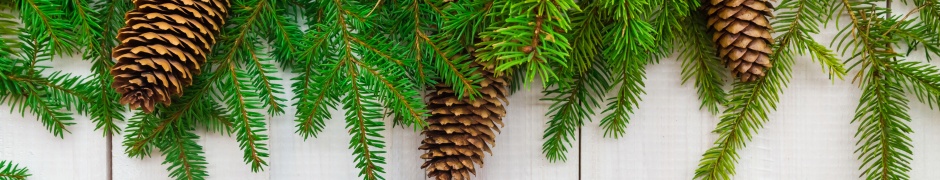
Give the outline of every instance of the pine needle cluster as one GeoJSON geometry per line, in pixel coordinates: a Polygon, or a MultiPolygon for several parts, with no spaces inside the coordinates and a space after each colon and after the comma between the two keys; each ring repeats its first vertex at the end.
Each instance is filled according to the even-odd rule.
{"type": "Polygon", "coordinates": [[[832,78],[843,78],[849,72],[856,72],[850,78],[862,88],[862,95],[853,123],[860,125],[856,135],[858,139],[856,152],[863,165],[859,168],[864,172],[859,176],[868,179],[911,179],[908,175],[912,158],[911,128],[907,125],[911,120],[906,92],[914,94],[918,100],[933,107],[940,92],[934,90],[938,81],[938,69],[929,63],[905,58],[916,52],[923,52],[928,60],[939,55],[937,51],[936,1],[903,1],[916,7],[912,12],[892,13],[891,0],[866,0],[862,1],[836,0],[817,1],[813,0],[784,0],[778,5],[773,27],[777,33],[773,56],[774,63],[764,79],[749,83],[736,83],[730,93],[729,101],[723,104],[727,107],[715,132],[720,135],[714,147],[706,151],[696,173],[697,179],[731,179],[735,172],[735,164],[739,158],[737,151],[742,148],[768,119],[768,114],[775,109],[781,92],[789,82],[790,70],[796,55],[804,55],[812,58],[832,78]],[[839,34],[828,46],[816,41],[811,36],[819,32],[825,24],[843,17],[850,19],[846,22],[835,21],[839,34]],[[910,17],[914,13],[919,13],[921,17],[910,17]],[[837,57],[839,51],[845,59],[837,57]],[[829,50],[829,46],[838,51],[829,50]]]}
{"type": "Polygon", "coordinates": [[[28,177],[32,175],[28,173],[28,169],[24,167],[22,167],[17,164],[7,161],[0,161],[0,180],[24,180],[28,177]]]}

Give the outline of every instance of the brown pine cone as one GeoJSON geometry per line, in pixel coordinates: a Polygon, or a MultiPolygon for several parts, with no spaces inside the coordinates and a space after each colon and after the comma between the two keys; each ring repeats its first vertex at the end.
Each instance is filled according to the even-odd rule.
{"type": "Polygon", "coordinates": [[[772,15],[773,6],[767,0],[707,0],[704,6],[708,16],[707,24],[713,34],[713,40],[718,47],[719,55],[725,62],[727,67],[731,69],[733,74],[743,82],[753,81],[765,76],[766,69],[772,66],[770,57],[773,40],[769,19],[772,15]]]}
{"type": "MultiPolygon", "coordinates": [[[[427,160],[421,167],[425,168],[428,176],[438,180],[469,180],[471,174],[475,174],[475,164],[483,165],[484,152],[491,152],[489,146],[495,142],[495,136],[499,131],[498,125],[502,126],[502,118],[506,113],[505,106],[508,84],[505,78],[495,76],[493,65],[479,68],[484,78],[480,83],[480,92],[482,96],[473,99],[465,98],[459,99],[449,85],[441,84],[437,85],[435,91],[428,95],[431,116],[427,120],[428,125],[422,134],[427,135],[419,149],[428,151],[420,157],[427,160]]],[[[470,66],[480,66],[475,63],[470,66]]]]}
{"type": "Polygon", "coordinates": [[[217,35],[223,27],[225,17],[227,16],[230,4],[229,0],[134,0],[135,9],[126,13],[125,18],[126,26],[120,30],[117,38],[122,43],[112,51],[112,57],[118,61],[111,71],[114,81],[112,85],[122,96],[120,100],[121,104],[129,104],[132,110],[142,106],[145,112],[149,113],[153,111],[157,102],[168,106],[171,101],[171,96],[182,96],[183,88],[192,84],[193,76],[198,75],[211,46],[215,43],[217,35]]]}

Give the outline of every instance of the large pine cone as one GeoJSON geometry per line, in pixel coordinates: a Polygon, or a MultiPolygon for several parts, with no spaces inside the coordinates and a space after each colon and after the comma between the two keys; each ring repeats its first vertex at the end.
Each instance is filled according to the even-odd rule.
{"type": "MultiPolygon", "coordinates": [[[[504,78],[495,76],[493,66],[479,67],[484,78],[480,83],[480,91],[482,96],[473,99],[467,98],[458,99],[451,86],[443,84],[437,85],[435,91],[429,95],[429,108],[432,114],[427,121],[428,125],[423,132],[426,136],[419,149],[428,151],[420,157],[427,160],[421,167],[426,169],[428,177],[432,177],[438,180],[470,180],[470,174],[475,174],[474,164],[483,164],[484,152],[491,152],[489,146],[494,143],[495,134],[499,131],[497,124],[502,126],[502,118],[506,113],[503,102],[506,102],[507,88],[508,83],[504,78]]],[[[471,66],[479,66],[477,63],[471,66]]]]}
{"type": "Polygon", "coordinates": [[[224,19],[227,15],[230,4],[229,0],[134,0],[135,9],[127,13],[125,17],[126,26],[120,30],[117,38],[122,43],[113,50],[112,57],[117,58],[117,64],[110,70],[114,80],[112,85],[122,96],[120,100],[121,104],[129,104],[132,110],[141,107],[147,114],[154,110],[155,103],[170,104],[172,96],[178,96],[182,94],[183,88],[192,84],[193,76],[198,75],[211,46],[215,43],[217,35],[223,27],[224,19]]]}
{"type": "Polygon", "coordinates": [[[770,57],[773,41],[769,19],[772,14],[773,7],[768,0],[707,0],[705,6],[708,16],[708,25],[713,34],[713,41],[718,45],[719,55],[736,76],[743,82],[756,80],[765,76],[766,69],[772,66],[770,57]]]}

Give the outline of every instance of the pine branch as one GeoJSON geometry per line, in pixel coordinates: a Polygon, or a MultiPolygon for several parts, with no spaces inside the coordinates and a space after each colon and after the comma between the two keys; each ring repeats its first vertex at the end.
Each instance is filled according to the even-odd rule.
{"type": "Polygon", "coordinates": [[[735,170],[734,166],[739,157],[737,150],[743,147],[762,126],[764,122],[769,121],[768,114],[775,110],[782,90],[788,84],[795,54],[802,54],[806,51],[822,64],[823,68],[830,72],[830,76],[842,77],[845,71],[831,52],[814,41],[809,35],[818,32],[819,23],[824,21],[829,16],[821,16],[827,9],[827,2],[807,0],[785,0],[779,6],[778,18],[772,25],[776,32],[782,33],[775,38],[776,43],[772,55],[773,67],[768,70],[764,78],[754,82],[746,83],[736,83],[734,88],[729,92],[730,100],[723,105],[728,108],[724,112],[719,123],[714,132],[719,134],[719,138],[715,141],[715,146],[705,152],[696,173],[696,178],[708,180],[719,179],[730,179],[734,174],[735,170]]]}
{"type": "Polygon", "coordinates": [[[359,176],[366,180],[386,179],[380,175],[386,171],[379,164],[385,164],[385,158],[381,155],[386,152],[377,149],[382,149],[386,146],[380,133],[385,130],[383,121],[373,121],[373,119],[383,119],[380,113],[381,106],[376,102],[376,98],[374,94],[369,94],[367,89],[362,89],[367,83],[361,82],[353,66],[349,66],[349,72],[351,79],[350,86],[347,92],[348,98],[343,99],[343,108],[347,109],[346,116],[347,127],[352,137],[349,148],[354,150],[355,160],[357,163],[356,167],[360,169],[359,176]]]}
{"type": "Polygon", "coordinates": [[[110,74],[110,70],[114,63],[111,59],[111,52],[118,42],[113,37],[117,37],[117,31],[123,23],[123,13],[131,9],[131,5],[127,1],[113,0],[109,0],[90,5],[94,22],[87,24],[95,24],[94,26],[88,25],[85,34],[94,35],[92,40],[84,41],[80,44],[87,45],[84,50],[83,59],[92,61],[92,66],[91,70],[94,74],[86,86],[90,87],[84,92],[89,95],[91,105],[89,111],[92,121],[96,123],[96,129],[103,129],[103,135],[115,134],[121,132],[120,128],[114,123],[117,121],[124,121],[125,117],[122,113],[126,110],[125,107],[118,103],[120,96],[111,86],[113,80],[110,74]]]}
{"type": "Polygon", "coordinates": [[[901,55],[895,51],[893,45],[899,43],[902,39],[893,35],[904,22],[897,17],[891,17],[889,8],[878,8],[874,5],[874,1],[854,2],[843,0],[841,4],[840,12],[844,11],[851,19],[850,25],[845,27],[840,33],[841,39],[840,43],[841,49],[853,48],[851,56],[847,61],[855,63],[851,66],[861,68],[855,78],[861,85],[863,92],[853,123],[859,123],[859,128],[856,136],[860,140],[856,143],[859,147],[856,151],[863,163],[860,168],[864,171],[861,176],[871,179],[909,179],[910,163],[912,159],[911,140],[907,134],[911,133],[911,129],[906,123],[912,121],[907,113],[909,110],[902,86],[905,80],[898,76],[903,70],[903,60],[901,55]],[[891,65],[902,65],[902,71],[895,71],[891,69],[891,65]]]}
{"type": "Polygon", "coordinates": [[[298,58],[301,50],[298,48],[305,46],[306,42],[302,32],[297,22],[291,20],[289,17],[297,17],[298,15],[307,13],[303,7],[290,3],[276,1],[272,1],[270,6],[264,6],[269,12],[273,12],[276,14],[271,22],[264,27],[272,27],[266,31],[267,43],[271,45],[273,49],[271,53],[276,61],[280,64],[282,68],[294,67],[295,61],[300,61],[298,58]],[[296,12],[289,10],[296,7],[296,12]]]}
{"type": "Polygon", "coordinates": [[[266,25],[273,21],[267,17],[276,17],[276,13],[268,0],[238,0],[233,2],[232,7],[232,16],[227,23],[236,25],[235,27],[227,28],[223,31],[224,39],[215,46],[227,48],[217,48],[225,52],[215,56],[223,63],[236,63],[236,67],[242,68],[246,69],[246,73],[250,74],[250,83],[256,87],[261,87],[253,91],[258,95],[251,95],[257,97],[264,103],[260,106],[272,114],[284,113],[281,103],[285,100],[276,96],[278,94],[283,94],[281,85],[272,83],[272,81],[281,79],[270,75],[276,71],[275,66],[267,63],[268,59],[262,57],[262,48],[258,46],[260,37],[266,29],[266,25]],[[242,62],[246,66],[240,66],[242,62]]]}
{"type": "Polygon", "coordinates": [[[206,168],[207,162],[202,147],[195,143],[199,136],[182,127],[173,127],[178,129],[166,135],[164,141],[158,145],[165,158],[162,164],[169,164],[168,170],[170,171],[169,177],[179,180],[204,180],[208,175],[206,168]]]}
{"type": "Polygon", "coordinates": [[[261,100],[253,93],[256,91],[255,86],[249,83],[250,75],[244,71],[234,69],[234,66],[229,66],[230,69],[217,72],[231,75],[222,79],[221,88],[226,92],[223,96],[228,107],[229,117],[233,122],[234,131],[236,135],[236,139],[240,144],[240,148],[244,150],[243,162],[251,164],[252,171],[256,172],[261,170],[268,164],[263,158],[268,157],[267,146],[263,141],[268,140],[267,135],[262,134],[267,130],[264,115],[252,110],[261,108],[256,104],[262,104],[261,100]]]}
{"type": "Polygon", "coordinates": [[[747,83],[735,83],[734,87],[729,93],[730,100],[723,105],[729,108],[724,112],[719,123],[714,132],[720,135],[714,144],[715,146],[705,152],[696,173],[696,179],[713,180],[731,179],[735,171],[734,163],[738,161],[739,157],[737,150],[744,147],[746,142],[750,140],[752,136],[768,119],[768,114],[776,108],[782,88],[786,87],[790,77],[790,73],[793,60],[788,51],[779,48],[774,54],[774,66],[768,70],[765,77],[756,81],[747,83]]]}
{"type": "Polygon", "coordinates": [[[609,0],[605,1],[597,1],[604,6],[602,7],[610,13],[607,15],[612,17],[613,24],[609,25],[605,28],[610,28],[604,36],[605,44],[609,44],[603,51],[603,55],[614,69],[619,69],[628,64],[634,63],[629,61],[639,59],[645,59],[655,46],[656,30],[646,19],[649,15],[643,10],[655,8],[650,6],[647,0],[632,1],[609,0]]]}
{"type": "Polygon", "coordinates": [[[310,57],[310,63],[319,63],[318,67],[304,67],[302,77],[294,86],[308,86],[308,82],[318,86],[299,98],[313,101],[299,107],[313,112],[298,113],[299,133],[305,137],[315,135],[322,127],[323,121],[331,116],[327,110],[336,106],[337,101],[341,101],[346,112],[347,127],[353,136],[349,148],[353,150],[361,176],[365,179],[383,179],[380,174],[385,170],[379,165],[384,164],[384,151],[376,150],[384,148],[380,133],[384,127],[384,123],[378,120],[383,118],[383,109],[389,110],[390,116],[403,117],[404,123],[409,124],[423,125],[424,108],[416,89],[417,85],[406,78],[406,60],[388,52],[395,52],[387,37],[373,35],[382,32],[371,15],[374,3],[354,1],[343,1],[335,0],[314,2],[311,6],[320,8],[309,12],[318,12],[312,15],[316,22],[308,32],[308,38],[312,38],[310,47],[306,47],[303,57],[310,57]]]}
{"type": "Polygon", "coordinates": [[[683,84],[687,83],[694,78],[694,85],[701,101],[700,109],[704,108],[713,114],[719,113],[719,107],[723,104],[727,103],[727,92],[722,88],[726,77],[725,69],[722,65],[721,61],[716,55],[714,44],[708,34],[701,32],[706,32],[706,27],[704,14],[700,13],[693,13],[693,15],[682,20],[687,28],[679,32],[684,33],[685,39],[676,39],[680,44],[682,50],[679,55],[678,59],[682,60],[682,70],[681,75],[683,84]]]}
{"type": "Polygon", "coordinates": [[[318,133],[322,131],[325,125],[325,120],[331,118],[330,108],[334,109],[339,100],[339,92],[334,86],[337,82],[340,76],[339,69],[343,64],[329,65],[314,61],[314,58],[335,57],[331,52],[327,50],[327,41],[330,37],[325,34],[307,36],[317,36],[311,45],[301,57],[306,60],[299,63],[300,68],[295,68],[293,72],[301,74],[292,85],[294,91],[297,109],[297,113],[295,116],[297,124],[297,128],[296,132],[306,139],[310,137],[316,137],[318,133]],[[333,67],[331,70],[324,67],[333,67]]]}
{"type": "Polygon", "coordinates": [[[24,180],[28,177],[33,175],[29,174],[28,173],[28,169],[24,167],[22,167],[17,164],[7,161],[0,161],[0,180],[24,180]]]}
{"type": "Polygon", "coordinates": [[[646,93],[642,88],[646,85],[643,81],[646,77],[645,67],[649,63],[647,59],[639,59],[644,57],[639,57],[633,56],[637,59],[632,59],[622,66],[613,66],[615,73],[612,75],[617,78],[612,84],[621,84],[615,96],[608,99],[608,107],[601,114],[607,114],[601,121],[601,126],[605,131],[604,136],[618,138],[624,135],[632,113],[635,109],[639,108],[640,95],[646,93]]]}
{"type": "Polygon", "coordinates": [[[907,179],[911,178],[906,174],[910,169],[909,163],[912,159],[911,140],[907,134],[912,132],[909,126],[905,124],[911,120],[907,113],[909,109],[901,85],[897,83],[896,75],[876,67],[870,69],[863,86],[864,90],[853,123],[859,123],[859,129],[856,135],[859,139],[857,143],[860,147],[855,151],[859,154],[859,159],[863,161],[862,169],[864,170],[863,175],[868,179],[907,179]]]}
{"type": "Polygon", "coordinates": [[[566,59],[571,48],[564,34],[571,29],[567,10],[580,10],[573,0],[542,0],[521,2],[506,0],[495,0],[494,6],[499,5],[498,11],[491,14],[492,18],[501,17],[500,22],[492,23],[479,37],[484,40],[476,45],[484,47],[479,51],[479,61],[497,63],[496,71],[500,73],[513,69],[526,69],[526,82],[532,81],[538,73],[544,83],[559,79],[554,71],[554,67],[567,67],[566,59]]]}
{"type": "Polygon", "coordinates": [[[48,53],[58,55],[73,53],[76,49],[74,40],[74,35],[69,33],[72,28],[67,19],[57,18],[65,15],[60,5],[49,0],[20,0],[18,5],[21,19],[25,27],[29,27],[26,33],[35,36],[42,36],[49,40],[49,49],[48,53]]]}
{"type": "Polygon", "coordinates": [[[585,11],[572,13],[572,32],[569,33],[567,38],[571,40],[572,51],[571,52],[571,57],[568,62],[568,67],[564,70],[579,74],[591,70],[592,66],[601,55],[601,49],[605,49],[606,45],[603,37],[606,32],[605,25],[610,23],[610,18],[607,17],[605,12],[596,1],[585,0],[579,2],[585,11]]]}
{"type": "Polygon", "coordinates": [[[544,91],[546,98],[540,99],[544,101],[551,101],[552,103],[547,114],[551,119],[546,123],[550,126],[546,129],[545,128],[543,137],[545,141],[542,146],[543,154],[551,161],[566,161],[566,155],[568,148],[572,146],[571,142],[575,140],[575,131],[579,128],[584,125],[584,120],[589,120],[595,113],[593,109],[600,107],[600,102],[603,96],[612,85],[609,81],[611,77],[603,63],[603,61],[598,59],[593,62],[594,63],[589,70],[573,77],[569,82],[555,82],[555,87],[544,91]]]}

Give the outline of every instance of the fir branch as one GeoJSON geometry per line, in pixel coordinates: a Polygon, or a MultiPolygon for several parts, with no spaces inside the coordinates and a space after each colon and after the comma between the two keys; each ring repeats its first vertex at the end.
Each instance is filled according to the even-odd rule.
{"type": "Polygon", "coordinates": [[[605,45],[603,37],[606,32],[605,25],[609,23],[610,19],[606,15],[605,11],[594,1],[585,0],[579,2],[585,11],[572,13],[572,18],[571,18],[573,29],[568,35],[568,39],[571,39],[571,47],[572,45],[571,57],[568,62],[568,67],[564,70],[579,74],[591,70],[592,66],[601,54],[600,49],[604,49],[605,45]]]}
{"type": "Polygon", "coordinates": [[[226,92],[223,96],[228,107],[229,117],[234,123],[233,125],[236,136],[236,140],[240,143],[240,148],[245,151],[243,158],[245,163],[251,164],[252,171],[256,172],[261,170],[268,164],[263,158],[268,157],[267,146],[262,142],[268,139],[266,134],[262,134],[266,129],[263,114],[251,110],[261,108],[256,104],[261,104],[261,100],[252,92],[256,91],[254,86],[248,82],[251,77],[244,71],[234,69],[234,66],[229,66],[230,69],[217,72],[231,75],[222,79],[221,88],[226,92]]]}
{"type": "Polygon", "coordinates": [[[859,159],[863,161],[862,169],[864,170],[863,175],[868,179],[907,179],[911,178],[905,173],[911,170],[908,162],[912,161],[911,138],[906,135],[912,132],[909,126],[905,124],[911,120],[907,113],[909,109],[900,84],[897,84],[896,75],[878,67],[870,69],[862,88],[864,89],[853,123],[859,123],[858,133],[856,135],[859,139],[857,143],[860,147],[855,151],[859,154],[859,159]]]}
{"type": "MultiPolygon", "coordinates": [[[[384,74],[380,73],[376,67],[387,67],[391,65],[381,63],[389,61],[379,61],[374,65],[370,65],[363,62],[356,62],[360,69],[366,73],[362,77],[367,87],[371,87],[373,92],[377,95],[379,100],[385,104],[386,108],[391,109],[404,124],[408,126],[412,126],[417,130],[426,126],[427,124],[424,120],[428,113],[418,93],[412,90],[418,87],[400,76],[394,76],[388,77],[384,74]]],[[[395,72],[394,69],[386,69],[385,73],[389,75],[397,75],[404,74],[404,72],[395,72]]]]}
{"type": "Polygon", "coordinates": [[[643,81],[646,77],[645,67],[649,63],[647,59],[639,59],[645,57],[637,57],[628,61],[630,63],[617,67],[613,67],[615,72],[613,76],[617,78],[612,84],[621,84],[615,96],[608,99],[608,107],[601,114],[608,114],[601,119],[601,126],[605,131],[604,136],[609,137],[618,138],[624,135],[632,113],[635,109],[639,108],[640,95],[646,93],[642,88],[646,85],[643,81]]]}
{"type": "Polygon", "coordinates": [[[168,170],[170,171],[169,177],[179,180],[204,180],[208,175],[206,168],[207,163],[204,155],[204,151],[201,146],[196,143],[199,137],[188,129],[180,127],[173,127],[175,128],[179,128],[168,134],[163,138],[165,142],[161,142],[158,146],[165,157],[163,164],[169,164],[168,170]]]}
{"type": "Polygon", "coordinates": [[[484,40],[477,45],[483,47],[478,56],[481,61],[495,63],[497,72],[501,73],[514,68],[526,69],[526,83],[532,81],[538,73],[544,83],[559,79],[554,71],[554,67],[567,67],[566,59],[571,48],[564,34],[571,29],[569,16],[567,14],[567,10],[580,10],[573,0],[542,0],[521,2],[506,0],[497,0],[492,3],[500,5],[499,11],[490,14],[492,18],[501,17],[501,21],[490,25],[479,37],[484,40]]]}
{"type": "Polygon", "coordinates": [[[892,70],[890,66],[904,64],[900,54],[896,53],[892,46],[899,43],[902,39],[889,34],[898,32],[899,23],[904,23],[899,17],[890,17],[890,9],[878,8],[874,5],[874,1],[854,2],[843,0],[838,12],[844,11],[851,19],[850,25],[842,29],[839,34],[841,49],[853,49],[847,61],[855,63],[851,66],[861,68],[855,79],[862,85],[863,92],[853,123],[859,123],[859,128],[856,136],[860,140],[856,143],[859,147],[856,151],[863,163],[859,168],[863,170],[862,177],[869,179],[909,179],[910,163],[912,155],[912,148],[911,139],[907,134],[911,133],[911,129],[906,123],[911,120],[907,112],[909,110],[902,86],[904,81],[898,74],[905,72],[892,70]]]}
{"type": "Polygon", "coordinates": [[[891,63],[886,66],[891,71],[895,73],[899,76],[899,80],[904,85],[906,85],[908,91],[913,93],[918,99],[920,101],[928,105],[932,108],[935,106],[940,107],[940,69],[929,64],[918,62],[888,62],[891,63]]]}
{"type": "Polygon", "coordinates": [[[295,83],[291,85],[294,89],[297,110],[296,116],[297,128],[296,132],[306,139],[310,137],[316,137],[318,133],[322,131],[325,125],[325,120],[331,118],[330,108],[334,108],[339,100],[338,94],[341,94],[334,86],[336,79],[340,77],[339,69],[343,64],[332,65],[332,69],[324,69],[330,65],[324,64],[321,66],[320,62],[314,61],[314,58],[333,57],[336,55],[326,54],[332,52],[325,50],[328,38],[324,33],[319,35],[307,35],[310,36],[317,36],[310,47],[305,50],[304,55],[300,56],[306,61],[302,61],[297,65],[303,65],[299,68],[295,68],[293,72],[302,74],[298,77],[293,79],[295,83]]]}
{"type": "Polygon", "coordinates": [[[297,17],[298,15],[307,13],[303,7],[304,6],[297,6],[294,4],[277,1],[271,1],[272,6],[264,6],[268,12],[274,12],[273,20],[263,27],[272,27],[266,31],[267,43],[271,45],[273,49],[271,53],[276,61],[284,68],[291,67],[294,65],[295,61],[299,61],[298,57],[300,53],[299,47],[303,47],[306,42],[302,32],[297,22],[291,21],[288,17],[297,17]],[[292,8],[297,8],[296,13],[288,9],[292,8]]]}
{"type": "Polygon", "coordinates": [[[118,102],[120,95],[110,86],[113,80],[110,74],[110,70],[114,63],[111,59],[111,51],[118,43],[115,38],[117,35],[117,29],[121,28],[123,21],[122,14],[128,11],[131,7],[127,1],[114,0],[100,1],[96,4],[91,5],[91,14],[95,17],[93,23],[96,26],[89,25],[88,30],[93,32],[85,34],[94,35],[93,39],[80,44],[87,45],[84,50],[83,59],[92,61],[92,69],[93,74],[88,83],[86,92],[91,100],[90,103],[95,105],[90,106],[89,111],[92,121],[96,123],[96,129],[102,129],[105,136],[121,132],[120,128],[114,123],[117,121],[124,121],[125,117],[122,113],[127,109],[118,102]]]}
{"type": "Polygon", "coordinates": [[[545,141],[542,146],[543,154],[551,161],[566,161],[566,155],[568,148],[572,146],[571,142],[575,140],[575,131],[584,125],[584,119],[590,119],[595,113],[593,109],[600,107],[600,102],[603,96],[611,86],[610,79],[611,78],[603,61],[598,59],[594,61],[591,69],[578,75],[571,79],[571,82],[556,82],[554,89],[548,89],[543,92],[546,97],[540,100],[547,101],[551,101],[552,103],[547,114],[551,119],[546,123],[550,126],[546,129],[545,128],[543,137],[545,141]]]}
{"type": "Polygon", "coordinates": [[[60,5],[49,0],[20,0],[18,5],[21,19],[25,27],[29,27],[26,33],[35,36],[42,36],[48,39],[50,44],[48,53],[56,55],[69,54],[73,53],[76,49],[74,40],[74,35],[70,33],[72,28],[66,19],[58,18],[64,16],[65,14],[60,5]]]}
{"type": "MultiPolygon", "coordinates": [[[[305,39],[309,39],[310,45],[303,47],[303,50],[299,56],[301,59],[292,70],[295,73],[301,74],[297,77],[292,79],[294,82],[291,86],[293,87],[295,96],[293,98],[296,102],[297,112],[295,116],[297,124],[295,133],[297,133],[305,139],[312,137],[316,137],[318,133],[322,131],[325,125],[325,120],[331,117],[330,108],[334,109],[339,100],[338,94],[341,94],[334,86],[339,76],[339,69],[343,65],[321,65],[326,58],[334,58],[338,55],[331,50],[330,41],[332,37],[329,33],[334,32],[332,28],[325,27],[317,24],[322,23],[325,15],[324,9],[308,9],[308,12],[317,12],[309,14],[307,18],[312,19],[307,23],[314,23],[305,35],[305,39]]],[[[318,7],[319,4],[311,3],[306,7],[318,7]]]]}
{"type": "Polygon", "coordinates": [[[151,153],[154,148],[154,144],[151,140],[162,132],[162,130],[165,126],[158,125],[159,118],[155,115],[138,112],[129,119],[125,128],[124,140],[122,142],[125,148],[125,152],[129,157],[142,158],[151,156],[151,153]]]}
{"type": "MultiPolygon", "coordinates": [[[[445,9],[437,10],[433,4],[420,5],[419,0],[413,0],[409,11],[411,16],[403,19],[415,22],[409,33],[413,33],[414,38],[413,49],[426,49],[431,56],[427,61],[430,67],[418,67],[419,75],[424,76],[428,73],[437,73],[432,75],[436,75],[451,86],[457,94],[457,98],[473,98],[479,95],[477,84],[483,77],[476,73],[477,67],[471,67],[471,52],[476,36],[483,27],[485,19],[482,12],[488,10],[487,6],[475,1],[446,2],[445,9]],[[439,26],[439,33],[430,36],[423,30],[429,26],[439,26]],[[426,16],[440,16],[438,22],[421,21],[422,14],[426,16]]],[[[426,64],[421,59],[417,59],[419,65],[426,64]]],[[[421,56],[421,52],[415,52],[416,57],[421,56]]]]}
{"type": "Polygon", "coordinates": [[[28,168],[22,167],[12,162],[3,160],[5,161],[0,161],[0,180],[24,180],[28,177],[33,175],[28,173],[28,168]]]}
{"type": "MultiPolygon", "coordinates": [[[[343,1],[336,0],[314,2],[316,7],[321,7],[314,16],[317,20],[307,37],[312,37],[313,46],[305,50],[305,56],[316,54],[322,55],[309,59],[320,64],[313,72],[301,76],[313,76],[312,83],[322,86],[302,97],[316,101],[303,106],[307,110],[319,111],[302,115],[298,125],[300,133],[306,137],[315,134],[322,125],[322,121],[330,117],[328,109],[336,106],[337,100],[341,102],[346,112],[347,127],[353,136],[349,148],[353,150],[360,174],[365,179],[383,179],[380,174],[385,172],[380,165],[385,164],[382,149],[384,145],[380,132],[384,130],[384,123],[376,120],[383,118],[383,109],[387,108],[395,117],[404,117],[405,123],[423,125],[424,109],[415,89],[416,85],[405,79],[405,60],[386,52],[386,50],[394,49],[387,38],[373,35],[382,31],[375,26],[379,25],[366,13],[371,12],[374,4],[355,1],[343,1]],[[326,44],[317,44],[321,41],[326,44]]],[[[307,80],[295,84],[303,85],[307,80]]],[[[304,72],[311,72],[309,68],[304,72]]]]}
{"type": "Polygon", "coordinates": [[[778,19],[772,25],[777,32],[782,32],[776,38],[775,50],[772,54],[773,67],[768,70],[766,77],[757,81],[748,83],[736,83],[734,88],[729,92],[730,100],[723,105],[729,108],[724,111],[719,123],[714,132],[719,134],[719,138],[715,141],[715,146],[705,152],[696,173],[696,178],[709,180],[718,179],[730,179],[735,171],[735,164],[739,157],[737,150],[744,147],[747,141],[751,140],[753,134],[757,132],[764,122],[768,121],[768,114],[776,109],[782,89],[787,86],[791,76],[790,72],[794,61],[794,56],[808,50],[815,60],[819,60],[823,67],[829,71],[831,76],[841,77],[846,72],[831,52],[814,41],[809,35],[818,32],[819,23],[825,20],[826,16],[820,15],[827,10],[827,2],[808,0],[787,0],[780,3],[782,11],[778,12],[778,19]]]}
{"type": "Polygon", "coordinates": [[[94,11],[90,7],[91,5],[90,0],[55,0],[58,1],[65,1],[63,2],[55,2],[58,3],[65,4],[61,7],[63,10],[63,17],[69,21],[69,25],[75,25],[75,27],[71,28],[73,34],[74,34],[72,42],[76,45],[88,45],[92,48],[97,46],[95,44],[102,43],[98,40],[101,36],[102,28],[99,24],[97,18],[93,16],[94,11]]]}
{"type": "Polygon", "coordinates": [[[251,76],[251,82],[253,86],[260,87],[253,92],[263,103],[261,107],[267,109],[268,113],[275,114],[283,113],[283,109],[281,103],[285,100],[276,96],[278,94],[283,94],[281,85],[271,82],[280,78],[269,75],[277,70],[274,66],[265,62],[260,52],[262,48],[258,46],[260,37],[265,30],[265,25],[270,23],[271,19],[266,17],[276,17],[276,14],[268,0],[238,0],[233,2],[232,7],[232,16],[227,23],[237,25],[222,31],[225,38],[215,46],[226,47],[228,48],[216,48],[221,49],[225,52],[216,56],[220,58],[221,63],[234,63],[241,68],[240,63],[246,64],[244,67],[251,76]]]}
{"type": "Polygon", "coordinates": [[[635,56],[649,56],[648,54],[654,50],[657,29],[644,19],[650,15],[646,14],[644,10],[652,8],[647,0],[631,1],[609,0],[606,1],[597,1],[609,12],[607,16],[611,16],[614,23],[606,28],[610,28],[604,36],[605,44],[609,44],[603,51],[603,55],[614,69],[619,69],[627,64],[633,63],[628,61],[645,58],[635,56]]]}
{"type": "Polygon", "coordinates": [[[699,98],[702,102],[699,109],[704,108],[713,114],[719,113],[719,107],[723,104],[727,103],[727,92],[722,88],[726,77],[725,69],[722,65],[721,60],[714,54],[717,54],[716,49],[708,34],[701,32],[706,32],[705,18],[703,13],[693,13],[693,16],[682,19],[687,29],[680,31],[688,39],[676,39],[680,44],[682,50],[679,55],[679,58],[682,62],[682,70],[681,75],[683,84],[687,83],[694,78],[694,85],[697,90],[699,98]]]}
{"type": "MultiPolygon", "coordinates": [[[[711,180],[731,179],[735,171],[734,163],[740,158],[736,151],[744,147],[746,142],[750,140],[752,136],[768,119],[768,114],[776,108],[782,88],[786,87],[790,77],[790,73],[793,60],[786,48],[778,48],[774,54],[774,65],[767,72],[765,77],[756,81],[747,83],[735,83],[734,87],[729,93],[730,100],[723,105],[729,108],[724,111],[719,123],[714,132],[720,134],[714,145],[716,145],[705,152],[695,175],[696,179],[711,180]]],[[[777,40],[782,44],[786,40],[777,40]]]]}
{"type": "Polygon", "coordinates": [[[360,169],[359,176],[366,180],[386,179],[379,173],[385,173],[384,169],[379,164],[385,164],[385,158],[381,155],[386,152],[377,149],[382,149],[386,146],[379,132],[384,130],[384,123],[381,121],[373,121],[373,119],[382,119],[380,112],[381,106],[376,102],[375,95],[368,93],[368,90],[362,89],[365,83],[358,80],[357,74],[353,66],[348,67],[351,80],[347,95],[351,98],[343,98],[343,108],[347,109],[346,116],[346,125],[352,137],[349,148],[354,150],[355,160],[357,163],[356,167],[360,169]]]}

